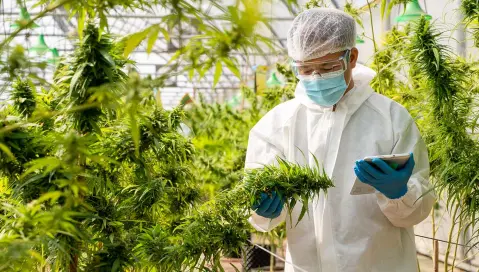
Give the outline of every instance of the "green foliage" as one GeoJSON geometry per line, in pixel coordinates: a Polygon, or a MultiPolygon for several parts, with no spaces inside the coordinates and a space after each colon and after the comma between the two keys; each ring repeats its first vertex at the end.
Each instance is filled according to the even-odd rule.
{"type": "Polygon", "coordinates": [[[25,82],[15,83],[13,100],[17,115],[37,105],[33,116],[24,121],[14,115],[13,106],[2,110],[0,142],[1,151],[0,164],[1,177],[7,177],[8,190],[2,189],[1,197],[0,236],[2,270],[20,270],[31,271],[39,268],[60,271],[123,271],[130,268],[145,268],[146,260],[138,261],[133,249],[137,246],[137,238],[143,230],[160,222],[171,232],[177,226],[182,216],[200,196],[190,171],[194,145],[178,133],[184,114],[181,109],[167,111],[157,106],[150,87],[154,81],[141,82],[136,73],[125,74],[122,69],[127,61],[122,58],[122,52],[109,36],[104,34],[100,36],[98,28],[90,23],[85,30],[85,35],[77,50],[60,65],[55,77],[57,85],[49,91],[44,90],[36,96],[25,82]],[[135,138],[134,127],[138,133],[135,138]],[[31,104],[20,104],[26,101],[31,104]]]}
{"type": "Polygon", "coordinates": [[[306,9],[310,9],[320,7],[326,7],[326,3],[325,5],[324,0],[309,0],[305,5],[306,9]]]}
{"type": "MultiPolygon", "coordinates": [[[[130,0],[90,0],[88,1],[63,1],[63,7],[72,18],[78,15],[78,32],[81,36],[83,33],[85,23],[88,19],[99,18],[99,26],[101,30],[105,29],[108,25],[107,16],[112,9],[122,9],[132,11],[137,8],[142,8],[146,9],[151,8],[153,4],[157,3],[159,1],[130,0]]],[[[53,5],[58,1],[46,0],[39,0],[35,5],[53,5]]]]}
{"type": "MultiPolygon", "coordinates": [[[[201,95],[199,103],[191,106],[186,112],[186,124],[191,128],[193,136],[192,141],[197,151],[195,158],[195,176],[201,177],[203,193],[206,199],[211,198],[217,191],[231,188],[240,181],[243,171],[245,160],[248,137],[248,133],[266,112],[286,100],[292,99],[297,78],[289,77],[294,82],[287,82],[285,87],[266,90],[258,97],[251,90],[244,88],[242,93],[247,105],[241,109],[234,109],[225,104],[207,104],[201,95]]],[[[291,72],[286,66],[278,65],[278,72],[287,74],[291,72]]]]}
{"type": "MultiPolygon", "coordinates": [[[[32,64],[21,47],[15,47],[4,63],[0,63],[2,74],[11,79],[22,78],[12,88],[11,105],[0,109],[0,271],[120,271],[141,270],[180,271],[184,268],[209,267],[221,272],[219,257],[238,252],[247,239],[250,229],[245,219],[255,195],[236,189],[226,191],[218,198],[199,207],[203,183],[220,184],[214,191],[227,188],[240,188],[247,140],[247,132],[266,111],[291,95],[293,83],[286,88],[268,91],[264,98],[258,98],[250,91],[244,90],[251,107],[241,111],[203,104],[192,119],[201,120],[194,130],[198,137],[193,139],[186,138],[179,133],[180,125],[189,114],[178,108],[168,111],[162,108],[152,94],[152,89],[162,87],[169,74],[156,79],[143,79],[134,71],[126,72],[125,65],[131,62],[124,56],[141,42],[142,35],[147,41],[147,49],[151,50],[156,39],[160,34],[168,38],[167,29],[186,23],[196,22],[202,34],[179,50],[185,54],[171,65],[177,68],[180,61],[188,61],[192,70],[204,75],[209,68],[216,67],[218,80],[224,67],[239,76],[239,71],[232,53],[260,51],[264,45],[271,46],[270,40],[255,33],[257,25],[266,24],[257,0],[245,0],[226,8],[212,1],[223,13],[220,17],[232,23],[223,30],[201,20],[202,11],[187,1],[74,1],[68,0],[56,1],[40,0],[37,5],[50,4],[33,19],[39,19],[62,5],[69,14],[78,18],[81,39],[72,55],[66,56],[58,66],[52,85],[28,72],[30,67],[42,67],[42,63],[32,64]],[[144,8],[157,4],[173,12],[159,24],[152,26],[132,40],[128,37],[117,43],[106,32],[106,16],[112,8],[144,8]],[[230,207],[229,202],[234,193],[238,202],[230,207]],[[228,148],[211,145],[218,139],[228,148]],[[218,120],[211,118],[211,114],[224,116],[218,120]],[[204,43],[197,43],[204,38],[212,38],[204,43]],[[207,149],[195,151],[201,144],[207,149]],[[39,92],[29,84],[33,81],[39,92]],[[92,23],[97,17],[99,26],[92,23]],[[225,158],[217,159],[223,153],[225,158]]],[[[269,186],[281,188],[287,179],[307,178],[318,173],[290,165],[284,176],[265,178],[269,186]]],[[[299,186],[296,192],[302,201],[308,201],[311,194],[299,186]]],[[[0,45],[2,51],[20,29],[0,45]]]]}
{"type": "Polygon", "coordinates": [[[426,20],[422,19],[415,27],[415,34],[411,42],[412,53],[416,56],[415,61],[410,65],[420,72],[427,82],[430,98],[428,102],[433,115],[428,119],[431,125],[427,138],[430,143],[432,175],[436,178],[438,188],[446,191],[449,197],[449,203],[454,203],[465,206],[466,216],[473,221],[477,212],[477,207],[475,203],[478,197],[477,170],[475,166],[479,161],[479,146],[477,141],[473,140],[469,132],[470,124],[468,118],[473,110],[472,105],[474,94],[470,92],[471,88],[471,81],[466,77],[467,73],[457,73],[465,66],[454,59],[449,48],[438,43],[439,32],[432,27],[426,20]]]}
{"type": "Polygon", "coordinates": [[[198,176],[202,179],[204,194],[207,198],[211,198],[216,191],[226,189],[237,184],[241,177],[243,170],[248,138],[248,133],[244,133],[250,130],[264,113],[259,108],[255,107],[246,108],[241,111],[235,110],[227,105],[214,104],[210,105],[205,103],[203,99],[200,99],[200,103],[191,107],[187,112],[187,120],[186,124],[190,126],[194,136],[193,143],[198,153],[195,159],[195,168],[198,176]]]}
{"type": "Polygon", "coordinates": [[[31,116],[34,111],[36,107],[35,93],[35,89],[32,87],[30,82],[18,79],[14,84],[11,92],[11,96],[14,103],[14,107],[17,112],[21,115],[25,117],[31,116]]]}
{"type": "Polygon", "coordinates": [[[375,56],[374,67],[381,70],[371,84],[376,90],[391,97],[407,107],[415,119],[428,146],[431,169],[431,178],[440,196],[446,195],[448,208],[454,205],[460,206],[462,211],[459,218],[470,225],[477,222],[477,209],[478,179],[476,166],[479,162],[479,147],[475,130],[477,126],[476,87],[479,76],[477,72],[477,63],[462,59],[454,55],[449,47],[442,44],[442,35],[427,19],[423,18],[416,23],[406,26],[402,31],[395,28],[387,35],[384,49],[375,56]]]}
{"type": "Polygon", "coordinates": [[[98,124],[105,117],[105,113],[102,109],[106,103],[110,103],[117,100],[126,77],[125,73],[121,69],[126,62],[121,57],[114,54],[113,42],[108,35],[100,35],[99,30],[93,24],[89,23],[85,30],[84,37],[75,52],[71,62],[61,65],[55,77],[55,82],[61,90],[59,100],[66,104],[66,107],[72,107],[95,103],[97,106],[92,106],[88,109],[71,113],[70,117],[72,122],[73,128],[82,133],[87,133],[92,132],[101,133],[98,124]],[[106,88],[99,88],[106,84],[111,84],[106,88]]]}
{"type": "Polygon", "coordinates": [[[186,271],[192,269],[204,270],[207,266],[213,271],[223,271],[220,264],[220,256],[234,252],[238,253],[239,249],[247,244],[249,227],[246,219],[250,216],[250,208],[260,197],[261,192],[280,191],[286,202],[286,208],[290,214],[297,203],[300,202],[304,203],[298,223],[307,212],[308,202],[316,195],[333,186],[331,181],[318,167],[312,168],[297,165],[278,159],[278,166],[266,166],[261,169],[255,169],[246,173],[242,182],[238,184],[231,190],[225,191],[217,195],[214,200],[206,203],[194,210],[189,216],[185,217],[174,232],[174,236],[168,236],[164,229],[158,225],[145,231],[141,238],[141,243],[136,249],[138,254],[149,259],[160,270],[165,269],[169,271],[186,271]]]}
{"type": "Polygon", "coordinates": [[[461,11],[464,15],[464,21],[472,30],[473,37],[474,39],[474,43],[476,47],[479,47],[479,2],[476,0],[463,0],[465,1],[461,1],[461,11]]]}
{"type": "MultiPolygon", "coordinates": [[[[290,215],[293,209],[298,202],[302,202],[302,208],[298,223],[303,217],[307,210],[308,204],[314,196],[319,194],[322,191],[327,191],[327,189],[334,186],[332,182],[326,174],[320,170],[319,162],[315,159],[317,167],[305,167],[289,163],[282,159],[278,159],[278,166],[266,166],[261,169],[256,169],[247,173],[242,185],[250,198],[249,203],[251,206],[260,196],[261,192],[267,192],[271,193],[274,191],[280,192],[285,200],[288,211],[290,215]]],[[[245,197],[243,200],[248,201],[245,197]]]]}
{"type": "Polygon", "coordinates": [[[362,28],[364,28],[361,17],[361,11],[358,9],[354,7],[353,3],[348,1],[344,6],[344,11],[353,17],[358,25],[362,28]]]}
{"type": "Polygon", "coordinates": [[[30,64],[25,53],[25,48],[19,45],[18,45],[13,48],[8,56],[6,64],[2,69],[2,73],[7,72],[11,79],[18,75],[19,72],[29,67],[30,64]]]}
{"type": "Polygon", "coordinates": [[[182,24],[194,24],[201,34],[194,37],[176,51],[169,63],[179,62],[187,64],[182,72],[189,74],[190,81],[196,74],[202,79],[208,71],[214,70],[215,83],[223,72],[222,68],[228,68],[235,76],[240,77],[237,59],[230,56],[234,53],[239,52],[245,54],[253,51],[262,53],[264,46],[274,50],[272,41],[266,37],[259,35],[255,30],[262,25],[267,25],[267,21],[261,13],[261,0],[238,0],[232,5],[225,7],[214,1],[210,2],[221,11],[219,17],[229,22],[228,27],[221,29],[207,20],[201,19],[210,17],[201,10],[197,10],[191,6],[180,11],[173,9],[173,15],[164,17],[162,23],[151,26],[140,32],[133,34],[126,38],[125,56],[127,55],[143,41],[147,39],[147,48],[152,48],[159,31],[168,40],[165,29],[176,26],[180,28],[182,24]],[[183,12],[195,14],[193,19],[185,16],[183,12]]]}

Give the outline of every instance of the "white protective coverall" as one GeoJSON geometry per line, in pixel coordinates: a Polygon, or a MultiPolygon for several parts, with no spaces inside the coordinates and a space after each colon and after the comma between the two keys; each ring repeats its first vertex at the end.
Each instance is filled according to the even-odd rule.
{"type": "MultiPolygon", "coordinates": [[[[287,245],[286,260],[309,272],[341,272],[356,271],[391,272],[395,271],[408,272],[417,271],[415,240],[413,226],[419,223],[428,216],[435,200],[432,192],[421,196],[428,191],[429,164],[427,150],[413,119],[405,108],[388,98],[373,92],[369,84],[376,73],[370,69],[358,64],[353,71],[355,87],[346,94],[338,104],[334,112],[329,108],[323,108],[309,100],[301,83],[297,85],[295,98],[276,107],[264,116],[250,132],[246,161],[246,168],[256,168],[275,163],[275,157],[279,156],[289,161],[314,167],[315,163],[311,153],[323,162],[325,170],[336,186],[328,190],[327,195],[321,193],[309,206],[309,213],[296,225],[302,206],[298,203],[292,213],[292,226],[285,208],[279,217],[271,220],[253,213],[249,220],[256,230],[268,232],[286,219],[287,235],[287,245]],[[408,193],[401,198],[393,200],[386,198],[382,193],[352,196],[350,192],[356,177],[353,169],[356,160],[362,159],[367,156],[409,153],[413,151],[416,164],[413,174],[408,183],[408,193]]],[[[289,264],[285,264],[285,272],[300,271],[289,264]]]]}

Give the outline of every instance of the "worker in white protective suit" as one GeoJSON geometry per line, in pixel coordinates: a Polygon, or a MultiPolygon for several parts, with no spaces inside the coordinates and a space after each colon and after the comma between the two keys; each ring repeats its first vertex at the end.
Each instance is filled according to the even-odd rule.
{"type": "Polygon", "coordinates": [[[258,168],[275,163],[278,156],[292,162],[315,167],[313,155],[322,163],[327,174],[333,180],[335,187],[328,190],[327,196],[322,193],[309,204],[309,213],[296,225],[302,205],[296,205],[290,218],[283,206],[282,192],[264,193],[258,203],[252,207],[254,213],[248,220],[257,230],[265,232],[270,231],[286,219],[287,234],[286,271],[331,272],[367,271],[382,272],[406,272],[417,271],[415,240],[413,226],[421,222],[429,215],[435,199],[428,186],[429,167],[427,150],[413,119],[405,108],[388,98],[373,92],[369,84],[375,75],[374,71],[356,63],[358,58],[358,51],[355,47],[356,32],[354,19],[341,10],[318,8],[308,10],[297,16],[288,34],[288,51],[294,72],[300,81],[297,86],[294,99],[279,105],[264,116],[250,132],[246,161],[246,169],[258,168]],[[380,159],[370,164],[361,159],[367,156],[398,154],[411,153],[411,157],[402,169],[393,169],[380,159]],[[350,192],[356,177],[375,188],[377,193],[353,196],[350,192]]]}

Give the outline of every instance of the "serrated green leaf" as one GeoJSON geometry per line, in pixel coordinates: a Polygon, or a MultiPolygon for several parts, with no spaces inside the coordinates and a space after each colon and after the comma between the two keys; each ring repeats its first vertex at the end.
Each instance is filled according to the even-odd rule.
{"type": "Polygon", "coordinates": [[[170,59],[167,64],[170,64],[177,59],[182,55],[182,50],[178,50],[170,59]]]}
{"type": "Polygon", "coordinates": [[[190,81],[192,81],[194,76],[195,70],[194,69],[190,69],[188,72],[188,77],[190,81]]]}
{"type": "Polygon", "coordinates": [[[113,264],[111,270],[111,272],[115,272],[120,270],[120,260],[118,259],[116,259],[113,264]]]}
{"type": "Polygon", "coordinates": [[[99,19],[100,17],[100,22],[98,32],[99,30],[99,33],[100,37],[102,33],[108,26],[108,20],[104,12],[100,12],[98,15],[99,19]]]}
{"type": "Polygon", "coordinates": [[[78,27],[77,25],[78,31],[77,29],[79,38],[81,41],[83,38],[83,34],[85,23],[87,13],[86,9],[82,9],[78,16],[78,27]]]}
{"type": "Polygon", "coordinates": [[[381,3],[380,9],[381,19],[382,21],[384,18],[384,13],[386,9],[387,2],[386,0],[382,0],[381,3]]]}
{"type": "Polygon", "coordinates": [[[144,40],[145,40],[148,35],[150,31],[150,29],[148,28],[144,30],[143,31],[132,34],[131,36],[127,38],[126,45],[124,51],[124,57],[128,57],[139,44],[144,40]]]}
{"type": "MultiPolygon", "coordinates": [[[[55,157],[44,157],[46,158],[42,158],[34,160],[30,163],[31,166],[22,174],[21,179],[25,177],[29,174],[37,170],[41,169],[45,167],[48,167],[48,169],[52,169],[56,168],[61,165],[62,161],[55,157]]],[[[48,171],[43,171],[46,172],[48,171]]]]}
{"type": "Polygon", "coordinates": [[[302,203],[302,208],[297,222],[296,225],[297,226],[301,220],[302,220],[308,209],[307,206],[308,208],[308,203],[306,202],[307,203],[302,203]]]}
{"type": "Polygon", "coordinates": [[[149,55],[152,51],[155,43],[157,39],[159,34],[160,28],[159,26],[153,26],[149,32],[149,34],[147,44],[147,52],[149,55]]]}
{"type": "Polygon", "coordinates": [[[1,143],[0,144],[0,150],[8,156],[11,160],[15,161],[16,159],[12,152],[10,150],[5,144],[1,143]]]}
{"type": "Polygon", "coordinates": [[[73,92],[77,84],[78,79],[79,80],[83,73],[83,71],[87,65],[86,63],[83,63],[77,70],[71,80],[70,85],[70,92],[73,92]]]}
{"type": "Polygon", "coordinates": [[[135,113],[133,109],[130,109],[129,111],[130,123],[130,127],[131,131],[132,139],[134,143],[135,149],[135,154],[138,158],[139,156],[140,136],[140,133],[138,123],[136,119],[135,113]]]}
{"type": "Polygon", "coordinates": [[[440,61],[440,56],[439,52],[437,48],[432,48],[434,55],[436,59],[436,68],[439,69],[440,61]]]}
{"type": "Polygon", "coordinates": [[[213,87],[215,87],[219,81],[220,78],[222,73],[222,64],[219,60],[217,63],[216,61],[215,68],[214,79],[213,83],[213,87]]]}
{"type": "Polygon", "coordinates": [[[229,59],[224,58],[223,61],[228,68],[233,74],[239,78],[241,77],[240,71],[239,70],[237,66],[229,59]]]}
{"type": "Polygon", "coordinates": [[[60,191],[52,191],[54,192],[49,192],[42,194],[43,195],[36,200],[40,203],[42,203],[46,201],[50,200],[50,203],[54,203],[62,196],[62,192],[60,191]]]}
{"type": "Polygon", "coordinates": [[[168,31],[166,29],[159,27],[159,31],[161,31],[163,35],[167,42],[171,41],[170,40],[170,37],[168,31]]]}

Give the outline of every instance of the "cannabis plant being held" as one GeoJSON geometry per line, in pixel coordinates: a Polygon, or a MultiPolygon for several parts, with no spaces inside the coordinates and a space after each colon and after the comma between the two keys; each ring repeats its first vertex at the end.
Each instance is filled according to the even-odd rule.
{"type": "Polygon", "coordinates": [[[257,202],[262,192],[281,191],[284,198],[289,215],[298,202],[303,202],[303,207],[297,222],[303,218],[307,211],[308,203],[316,195],[322,191],[326,192],[333,185],[330,179],[316,167],[312,168],[297,165],[278,159],[278,166],[266,166],[261,169],[257,169],[246,172],[243,181],[232,189],[218,194],[215,199],[202,205],[193,211],[189,216],[185,217],[170,237],[165,234],[165,229],[160,226],[154,227],[146,231],[140,244],[136,249],[141,256],[146,256],[154,262],[158,268],[167,271],[185,271],[208,268],[214,271],[223,271],[220,262],[220,256],[233,252],[237,252],[242,246],[248,245],[249,227],[247,220],[251,212],[250,207],[257,202]]]}

